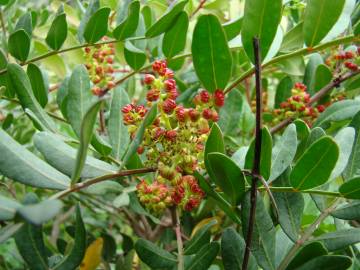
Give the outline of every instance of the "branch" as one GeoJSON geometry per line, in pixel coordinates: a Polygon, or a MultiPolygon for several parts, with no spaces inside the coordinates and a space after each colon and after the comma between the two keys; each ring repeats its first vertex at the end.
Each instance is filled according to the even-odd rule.
{"type": "Polygon", "coordinates": [[[172,210],[172,215],[173,225],[175,230],[177,242],[178,256],[178,266],[177,270],[184,270],[184,266],[183,249],[183,245],[182,238],[180,221],[178,209],[175,206],[172,210]]]}
{"type": "Polygon", "coordinates": [[[77,184],[70,188],[55,194],[50,198],[53,199],[57,199],[62,198],[67,195],[71,193],[79,191],[94,184],[108,180],[120,177],[138,174],[143,173],[154,172],[156,168],[140,168],[142,169],[127,170],[112,174],[109,174],[94,178],[88,180],[77,184]]]}
{"type": "MultiPolygon", "coordinates": [[[[342,83],[347,80],[352,78],[357,75],[360,74],[360,69],[354,72],[349,72],[345,75],[341,75],[325,86],[321,89],[314,95],[311,98],[307,105],[312,105],[315,103],[327,94],[334,88],[339,86],[342,83]]],[[[275,125],[270,131],[271,133],[275,133],[280,130],[282,129],[292,122],[293,120],[292,118],[288,118],[275,125]]]]}
{"type": "Polygon", "coordinates": [[[309,226],[301,236],[299,240],[296,243],[290,250],[279,266],[277,270],[285,270],[288,265],[296,254],[299,248],[310,238],[313,233],[321,223],[326,218],[331,214],[331,212],[335,210],[340,199],[336,199],[331,206],[324,210],[320,216],[309,226]]]}
{"type": "MultiPolygon", "coordinates": [[[[261,153],[262,131],[261,132],[262,124],[262,102],[261,69],[261,65],[260,46],[258,38],[253,38],[253,43],[255,60],[255,64],[256,96],[256,116],[255,139],[255,149],[253,166],[252,171],[252,175],[260,175],[260,163],[261,153]]],[[[246,244],[243,262],[242,267],[243,270],[247,270],[250,254],[251,245],[256,215],[257,184],[258,178],[254,176],[252,178],[251,188],[250,203],[251,203],[249,221],[247,234],[246,239],[246,244]]]]}
{"type": "Polygon", "coordinates": [[[190,15],[190,18],[192,18],[196,13],[200,11],[200,8],[201,10],[206,2],[206,0],[200,0],[200,2],[198,6],[194,12],[190,15]]]}
{"type": "MultiPolygon", "coordinates": [[[[262,68],[264,68],[274,64],[293,57],[310,54],[327,48],[341,44],[344,44],[357,41],[359,40],[359,38],[353,35],[349,35],[349,36],[342,37],[331,41],[329,42],[318,45],[310,49],[311,48],[305,48],[289,53],[278,56],[274,58],[268,62],[262,65],[262,68]]],[[[233,89],[245,79],[249,77],[255,73],[255,68],[253,67],[246,71],[237,79],[230,85],[225,89],[225,95],[233,89]]]]}

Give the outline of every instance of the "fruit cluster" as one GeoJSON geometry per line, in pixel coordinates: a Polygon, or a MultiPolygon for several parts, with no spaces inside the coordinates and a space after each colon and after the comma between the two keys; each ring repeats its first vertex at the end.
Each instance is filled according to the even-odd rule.
{"type": "Polygon", "coordinates": [[[318,116],[322,112],[326,109],[326,106],[322,104],[314,107],[308,104],[310,100],[310,94],[306,91],[307,87],[303,84],[298,82],[299,83],[295,83],[294,88],[291,90],[292,96],[287,99],[287,101],[282,102],[279,109],[274,109],[273,112],[274,117],[273,121],[275,125],[276,124],[286,118],[292,118],[299,117],[310,125],[318,116]]]}
{"type": "MultiPolygon", "coordinates": [[[[114,49],[114,44],[110,43],[108,44],[100,44],[93,47],[85,47],[84,52],[85,50],[86,66],[90,77],[93,84],[92,89],[93,94],[97,96],[101,96],[102,94],[103,88],[111,89],[115,86],[113,74],[115,69],[113,67],[115,50],[114,49]]],[[[107,39],[105,36],[102,41],[106,41],[107,39]]]]}
{"type": "Polygon", "coordinates": [[[148,89],[146,97],[147,101],[147,106],[131,104],[124,106],[122,110],[124,123],[127,127],[131,137],[134,137],[136,131],[147,112],[147,108],[151,107],[156,102],[158,113],[153,123],[145,129],[143,142],[138,149],[138,154],[143,154],[146,159],[145,165],[158,168],[155,174],[155,179],[149,184],[145,179],[138,185],[137,189],[140,200],[149,210],[158,213],[162,212],[165,208],[176,205],[186,211],[190,211],[198,206],[204,195],[198,184],[196,179],[192,174],[197,170],[204,167],[204,146],[207,139],[211,123],[219,119],[217,110],[224,105],[224,92],[217,89],[213,95],[205,90],[201,90],[193,98],[194,108],[185,108],[181,105],[177,104],[176,99],[179,95],[173,73],[167,66],[166,61],[156,61],[152,66],[153,74],[145,74],[144,83],[148,89]]]}
{"type": "Polygon", "coordinates": [[[338,53],[336,53],[332,55],[326,60],[326,64],[335,68],[335,70],[339,69],[340,66],[340,70],[341,72],[341,67],[343,67],[348,70],[355,72],[359,70],[358,61],[359,63],[360,55],[360,47],[357,47],[356,51],[346,51],[338,53]]]}

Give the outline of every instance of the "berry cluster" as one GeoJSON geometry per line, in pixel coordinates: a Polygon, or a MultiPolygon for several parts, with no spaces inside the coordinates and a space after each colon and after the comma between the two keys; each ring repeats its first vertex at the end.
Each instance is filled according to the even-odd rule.
{"type": "Polygon", "coordinates": [[[141,122],[145,116],[148,108],[152,106],[155,102],[158,109],[158,114],[152,124],[146,128],[142,144],[138,147],[138,152],[146,157],[146,165],[158,168],[153,182],[149,183],[144,180],[137,187],[139,199],[149,210],[159,213],[166,208],[175,205],[189,212],[198,206],[204,195],[192,173],[197,170],[204,167],[204,146],[207,139],[211,123],[219,120],[217,109],[224,105],[224,92],[218,89],[213,95],[205,90],[200,90],[193,99],[194,108],[185,108],[177,103],[175,99],[179,96],[173,72],[167,66],[166,61],[156,61],[153,65],[153,74],[145,74],[144,82],[148,89],[146,97],[147,102],[146,106],[131,104],[126,105],[122,110],[124,123],[128,128],[131,137],[133,137],[141,122]]]}
{"type": "Polygon", "coordinates": [[[343,66],[346,69],[355,72],[359,70],[359,66],[358,65],[360,58],[360,47],[357,47],[356,52],[354,51],[348,51],[337,53],[329,57],[326,61],[327,65],[332,66],[336,69],[343,66]]]}
{"type": "Polygon", "coordinates": [[[326,106],[322,104],[314,107],[308,104],[310,100],[310,94],[306,91],[307,87],[301,83],[295,83],[294,87],[291,91],[293,95],[287,99],[287,101],[282,102],[279,109],[274,109],[273,111],[274,117],[273,121],[275,124],[281,121],[286,118],[300,117],[311,126],[312,121],[317,118],[319,114],[325,110],[326,106]]]}
{"type": "MultiPolygon", "coordinates": [[[[89,73],[89,75],[93,83],[92,91],[94,95],[101,96],[103,90],[101,89],[104,88],[110,89],[115,86],[113,74],[114,70],[113,66],[115,50],[114,49],[114,44],[110,43],[110,44],[97,45],[93,47],[85,47],[86,67],[89,73]]],[[[108,40],[104,36],[103,41],[108,40]]]]}

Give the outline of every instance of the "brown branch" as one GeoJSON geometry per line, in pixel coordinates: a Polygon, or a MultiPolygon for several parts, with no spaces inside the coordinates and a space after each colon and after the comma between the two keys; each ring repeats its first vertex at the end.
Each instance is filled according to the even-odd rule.
{"type": "MultiPolygon", "coordinates": [[[[254,38],[253,42],[255,61],[255,69],[256,91],[256,116],[255,139],[255,149],[253,165],[252,172],[253,175],[260,175],[260,160],[261,156],[262,128],[262,97],[261,74],[261,65],[260,46],[258,38],[254,38]]],[[[250,205],[250,214],[249,218],[248,229],[246,237],[246,244],[243,262],[242,267],[243,270],[247,270],[250,256],[251,244],[253,236],[253,232],[255,224],[256,214],[257,187],[258,177],[253,176],[251,186],[250,205]]]]}
{"type": "Polygon", "coordinates": [[[81,182],[77,184],[70,188],[55,194],[50,198],[52,199],[57,199],[62,198],[71,193],[80,191],[81,190],[94,184],[108,180],[120,177],[138,174],[150,172],[154,172],[156,168],[140,168],[142,169],[127,170],[112,174],[109,174],[98,177],[91,179],[88,180],[84,182],[81,182]]]}
{"type": "Polygon", "coordinates": [[[176,235],[177,244],[178,254],[178,270],[184,270],[184,266],[183,249],[182,235],[181,230],[180,219],[178,209],[177,210],[175,206],[171,211],[172,217],[173,225],[176,235]]]}
{"type": "Polygon", "coordinates": [[[198,6],[194,12],[190,15],[190,18],[192,18],[195,14],[201,10],[206,2],[206,0],[200,0],[200,2],[198,6]]]}
{"type": "MultiPolygon", "coordinates": [[[[341,83],[352,78],[357,75],[360,74],[360,69],[354,72],[348,72],[347,74],[339,76],[332,81],[321,89],[314,95],[311,98],[307,105],[312,105],[318,101],[331,91],[334,87],[339,87],[341,83]]],[[[271,133],[275,133],[281,130],[293,121],[293,119],[292,118],[288,118],[275,125],[270,131],[271,133]]]]}
{"type": "Polygon", "coordinates": [[[106,127],[105,123],[104,110],[101,108],[99,111],[99,120],[100,128],[99,133],[101,134],[105,134],[106,132],[106,127]]]}

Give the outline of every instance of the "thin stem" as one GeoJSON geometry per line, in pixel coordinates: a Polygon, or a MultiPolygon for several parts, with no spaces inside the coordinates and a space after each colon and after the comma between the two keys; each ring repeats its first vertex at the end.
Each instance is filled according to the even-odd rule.
{"type": "MultiPolygon", "coordinates": [[[[329,47],[335,46],[340,44],[344,44],[352,42],[359,40],[359,38],[353,35],[349,35],[349,36],[342,37],[331,41],[329,42],[318,45],[310,49],[311,48],[305,48],[297,50],[293,52],[281,55],[274,58],[268,62],[263,64],[262,67],[263,68],[267,67],[274,64],[293,57],[310,54],[315,52],[320,51],[329,47]]],[[[245,79],[251,76],[255,72],[255,68],[253,67],[246,71],[237,79],[230,85],[225,89],[225,93],[227,94],[229,92],[233,89],[245,79]]]]}
{"type": "MultiPolygon", "coordinates": [[[[273,192],[281,192],[300,193],[315,194],[319,195],[337,197],[342,197],[342,195],[338,192],[327,191],[321,190],[300,190],[302,191],[297,190],[292,187],[269,187],[269,189],[273,192]]],[[[264,187],[259,187],[258,190],[262,191],[267,189],[264,187]]]]}
{"type": "Polygon", "coordinates": [[[57,193],[52,196],[51,199],[57,199],[62,198],[71,193],[80,191],[81,190],[94,184],[108,180],[120,177],[138,174],[150,172],[154,172],[156,170],[153,168],[140,168],[142,169],[127,170],[112,174],[109,174],[94,178],[88,180],[80,183],[76,184],[68,189],[65,190],[57,193]]]}
{"type": "Polygon", "coordinates": [[[250,208],[250,212],[247,235],[246,236],[246,244],[243,262],[242,267],[243,270],[247,270],[250,254],[251,245],[256,215],[257,184],[258,177],[254,175],[260,175],[260,162],[261,152],[262,130],[261,132],[262,124],[262,102],[261,69],[260,42],[258,38],[253,38],[253,43],[255,60],[255,64],[256,96],[256,116],[255,139],[255,149],[253,165],[252,172],[253,178],[252,176],[251,190],[250,201],[251,205],[250,208]]]}
{"type": "Polygon", "coordinates": [[[321,223],[323,221],[330,215],[330,213],[336,209],[338,202],[339,204],[339,199],[335,199],[331,206],[324,210],[321,214],[305,231],[301,236],[300,238],[296,243],[290,250],[279,266],[277,270],[285,270],[297,252],[301,247],[311,236],[317,228],[321,223]]]}
{"type": "MultiPolygon", "coordinates": [[[[110,44],[112,43],[123,42],[120,40],[110,39],[112,40],[107,40],[91,44],[92,43],[87,43],[78,45],[60,50],[55,51],[51,51],[33,58],[19,64],[22,66],[27,65],[31,63],[36,62],[49,57],[55,55],[66,52],[79,49],[86,47],[90,47],[100,45],[110,44]]],[[[132,38],[127,39],[129,40],[134,40],[145,39],[145,37],[136,37],[132,38]]],[[[4,68],[6,69],[0,70],[0,75],[6,73],[8,69],[4,68]]]]}
{"type": "Polygon", "coordinates": [[[177,241],[178,257],[178,266],[177,270],[184,270],[184,263],[183,250],[183,246],[181,230],[180,218],[179,211],[177,208],[173,208],[172,211],[172,215],[173,225],[175,228],[176,237],[177,241]]]}
{"type": "Polygon", "coordinates": [[[3,34],[5,38],[6,40],[7,38],[7,33],[6,29],[5,22],[3,15],[3,11],[4,10],[0,9],[0,18],[1,28],[3,32],[3,34]]]}
{"type": "Polygon", "coordinates": [[[191,18],[198,12],[202,9],[207,0],[200,0],[200,2],[198,6],[195,11],[191,14],[190,18],[191,18]]]}
{"type": "MultiPolygon", "coordinates": [[[[313,96],[311,98],[307,105],[312,105],[315,103],[327,94],[334,88],[340,86],[340,84],[354,77],[359,74],[360,74],[360,68],[359,70],[352,72],[348,72],[347,74],[339,76],[332,81],[321,89],[313,96]]],[[[288,118],[286,119],[285,119],[275,126],[270,130],[271,133],[275,133],[280,130],[282,129],[292,122],[293,120],[292,118],[288,118]]]]}

